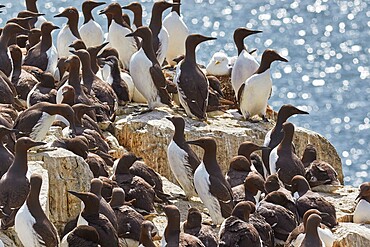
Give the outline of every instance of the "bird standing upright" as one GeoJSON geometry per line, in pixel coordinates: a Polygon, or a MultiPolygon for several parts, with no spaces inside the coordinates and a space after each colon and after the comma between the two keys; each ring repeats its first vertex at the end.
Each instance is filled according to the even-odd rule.
{"type": "Polygon", "coordinates": [[[82,40],[83,40],[87,47],[95,46],[100,45],[103,43],[104,39],[104,35],[103,31],[101,27],[94,19],[92,12],[95,8],[104,4],[106,3],[102,2],[97,2],[91,1],[89,0],[82,3],[82,9],[84,17],[84,22],[79,29],[79,32],[82,40]]]}
{"type": "Polygon", "coordinates": [[[231,74],[231,81],[236,97],[238,96],[238,92],[241,85],[251,76],[256,72],[259,66],[258,62],[255,59],[247,50],[244,44],[244,39],[249,36],[255,34],[260,33],[263,31],[251,30],[243,27],[241,28],[237,28],[234,32],[234,41],[238,51],[238,56],[233,67],[231,74]]]}
{"type": "Polygon", "coordinates": [[[179,94],[179,99],[181,104],[184,108],[188,116],[197,118],[202,121],[207,119],[206,112],[208,103],[209,91],[209,84],[208,80],[206,76],[199,67],[196,62],[196,58],[195,51],[197,45],[205,41],[217,39],[212,37],[208,37],[198,34],[192,34],[187,37],[186,42],[186,49],[185,58],[181,61],[177,67],[174,82],[177,86],[179,94]]]}
{"type": "Polygon", "coordinates": [[[225,179],[216,158],[217,147],[215,139],[210,137],[203,137],[194,141],[188,141],[187,143],[199,146],[204,150],[203,160],[194,173],[194,183],[196,191],[206,207],[208,208],[210,215],[214,224],[217,225],[221,224],[225,218],[230,216],[234,205],[233,200],[231,187],[225,179]]]}
{"type": "Polygon", "coordinates": [[[132,33],[126,35],[126,37],[138,37],[142,38],[142,47],[131,57],[130,64],[130,72],[135,85],[138,90],[147,100],[149,109],[152,110],[157,107],[166,106],[164,105],[172,106],[171,99],[166,88],[167,83],[155,54],[153,47],[152,31],[148,27],[142,26],[132,33]]]}
{"type": "Polygon", "coordinates": [[[173,2],[178,4],[172,6],[171,12],[165,17],[163,21],[163,25],[166,29],[169,35],[168,46],[166,57],[167,62],[171,65],[177,64],[172,60],[177,57],[185,54],[185,43],[186,39],[189,34],[188,28],[184,21],[182,16],[180,13],[180,6],[181,0],[174,0],[173,2]]]}
{"type": "Polygon", "coordinates": [[[73,41],[77,39],[81,39],[78,29],[79,12],[78,11],[75,7],[69,7],[65,9],[60,13],[54,16],[55,17],[65,17],[68,19],[67,23],[60,31],[57,37],[57,49],[59,58],[63,57],[67,57],[70,55],[69,50],[69,46],[73,41]]]}
{"type": "Polygon", "coordinates": [[[162,15],[163,13],[166,9],[178,4],[179,3],[170,3],[163,0],[161,0],[153,3],[152,14],[149,26],[152,32],[153,41],[152,39],[153,48],[160,66],[162,66],[163,63],[166,56],[167,50],[168,49],[169,37],[167,30],[163,27],[162,22],[162,15]]]}
{"type": "Polygon", "coordinates": [[[1,228],[6,229],[9,227],[13,226],[15,217],[18,210],[23,205],[26,200],[30,190],[30,184],[29,180],[26,176],[28,170],[27,159],[27,151],[31,148],[37,146],[44,145],[44,142],[37,142],[27,137],[22,137],[17,140],[15,147],[15,157],[13,162],[6,173],[1,177],[0,182],[0,208],[1,228]]]}
{"type": "Polygon", "coordinates": [[[273,61],[280,61],[287,62],[289,61],[282,57],[275,51],[270,49],[264,51],[262,56],[261,63],[257,71],[242,84],[239,89],[237,99],[239,103],[239,107],[243,117],[247,120],[256,115],[260,116],[265,121],[269,121],[266,117],[266,113],[267,103],[272,91],[272,82],[270,72],[270,66],[273,61]]]}
{"type": "Polygon", "coordinates": [[[122,14],[122,10],[121,6],[117,3],[112,3],[98,14],[103,14],[110,15],[112,19],[111,23],[109,26],[108,35],[108,39],[111,47],[115,48],[118,52],[119,58],[123,65],[123,69],[129,69],[130,60],[132,56],[138,49],[138,40],[134,37],[125,36],[133,31],[123,19],[122,14]]]}

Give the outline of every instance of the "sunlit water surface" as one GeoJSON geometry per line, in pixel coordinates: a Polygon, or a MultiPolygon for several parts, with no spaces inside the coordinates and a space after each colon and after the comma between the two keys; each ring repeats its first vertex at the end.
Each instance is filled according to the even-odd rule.
{"type": "MultiPolygon", "coordinates": [[[[276,63],[272,65],[273,87],[273,94],[269,102],[277,111],[282,104],[290,103],[309,111],[311,115],[295,117],[291,119],[296,125],[311,129],[322,134],[332,142],[342,159],[345,176],[345,183],[357,186],[368,179],[370,163],[369,155],[370,145],[370,74],[369,70],[370,36],[370,1],[314,0],[272,0],[268,1],[246,0],[241,1],[227,0],[184,0],[181,7],[184,19],[192,33],[200,33],[217,37],[216,41],[201,45],[197,55],[199,63],[206,64],[214,52],[223,50],[230,56],[235,56],[237,52],[232,39],[233,29],[242,26],[262,30],[263,33],[247,38],[245,42],[249,48],[257,48],[258,60],[265,48],[277,49],[284,57],[289,58],[289,63],[276,63]]],[[[81,1],[48,1],[38,0],[39,11],[46,14],[48,21],[65,7],[78,4],[79,10],[81,1]]],[[[7,8],[0,16],[1,26],[9,18],[15,16],[17,11],[24,9],[23,1],[17,0],[6,4],[7,8]]],[[[149,22],[152,1],[142,1],[144,8],[144,19],[149,22]]],[[[96,14],[95,19],[106,29],[106,19],[96,14]]],[[[60,26],[66,21],[59,17],[53,22],[60,26]]],[[[118,1],[124,6],[129,1],[118,1]]]]}

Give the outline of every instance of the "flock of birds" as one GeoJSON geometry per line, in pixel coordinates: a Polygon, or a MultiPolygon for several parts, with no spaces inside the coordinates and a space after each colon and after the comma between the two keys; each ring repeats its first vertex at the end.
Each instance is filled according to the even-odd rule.
{"type": "MultiPolygon", "coordinates": [[[[332,231],[337,225],[335,207],[323,197],[312,191],[311,187],[325,184],[340,185],[335,169],[328,163],[317,159],[315,146],[308,144],[302,158],[296,156],[293,143],[294,125],[286,121],[291,115],[309,114],[291,105],[283,105],[279,110],[275,126],[267,133],[263,147],[247,141],[240,145],[237,156],[232,157],[227,175],[223,174],[216,158],[217,146],[214,138],[206,137],[191,141],[185,140],[185,120],[179,115],[166,117],[173,123],[175,131],[167,152],[169,165],[174,176],[185,193],[187,201],[199,195],[212,221],[205,224],[199,209],[189,208],[186,222],[180,223],[180,211],[171,201],[177,198],[164,192],[161,177],[134,154],[126,154],[116,161],[108,154],[109,148],[101,129],[111,131],[118,104],[124,106],[129,102],[146,103],[149,112],[163,106],[172,107],[174,103],[183,108],[188,116],[203,121],[207,119],[207,111],[225,109],[225,105],[236,107],[246,120],[254,121],[256,115],[267,121],[266,110],[272,87],[270,68],[273,61],[288,61],[273,50],[265,50],[259,64],[244,45],[244,38],[262,32],[241,27],[234,31],[234,39],[239,54],[231,60],[221,53],[216,53],[205,69],[196,64],[196,47],[201,43],[216,38],[190,33],[180,14],[180,0],[172,2],[158,1],[154,3],[149,27],[143,26],[141,5],[137,1],[122,7],[116,2],[109,4],[99,12],[108,19],[108,33],[104,34],[101,27],[94,19],[92,11],[106,3],[86,1],[81,5],[85,23],[78,27],[79,11],[74,7],[69,7],[53,17],[65,17],[68,21],[58,33],[55,48],[51,33],[58,28],[37,11],[36,0],[26,0],[27,10],[21,11],[1,28],[0,43],[0,216],[2,231],[13,226],[23,246],[153,246],[158,234],[157,227],[149,220],[156,212],[156,206],[161,207],[167,217],[167,226],[161,240],[161,246],[274,246],[281,243],[287,246],[332,246],[334,241],[332,231]],[[67,224],[60,236],[44,212],[39,201],[42,178],[39,174],[30,174],[27,165],[27,150],[37,148],[61,147],[69,150],[85,159],[93,174],[90,192],[67,191],[83,201],[81,213],[67,224]],[[224,98],[221,82],[214,76],[230,76],[236,102],[224,98]],[[51,143],[43,142],[52,123],[63,127],[63,137],[51,143]],[[205,149],[201,159],[192,151],[191,144],[205,149]],[[133,24],[122,9],[134,12],[133,24]],[[169,8],[173,10],[162,20],[163,12],[169,8]],[[172,80],[166,74],[171,70],[176,72],[172,80]],[[113,167],[113,174],[110,178],[107,166],[113,167]],[[262,158],[254,152],[262,150],[262,158]],[[216,226],[220,227],[217,235],[216,226]]],[[[370,184],[364,182],[361,186],[354,217],[354,223],[369,222],[370,184]]]]}

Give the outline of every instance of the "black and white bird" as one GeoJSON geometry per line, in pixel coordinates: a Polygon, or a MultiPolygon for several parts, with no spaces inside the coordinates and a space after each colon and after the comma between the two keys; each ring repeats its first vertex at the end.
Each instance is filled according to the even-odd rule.
{"type": "Polygon", "coordinates": [[[272,92],[272,82],[270,73],[270,69],[271,63],[275,61],[280,61],[287,62],[289,61],[282,57],[275,51],[270,49],[264,51],[262,56],[261,63],[257,71],[242,84],[239,89],[237,99],[239,103],[239,107],[242,114],[245,119],[248,120],[256,115],[260,116],[265,121],[269,121],[266,117],[266,111],[268,99],[269,99],[272,92]]]}
{"type": "Polygon", "coordinates": [[[173,2],[178,4],[173,5],[170,13],[165,17],[163,21],[163,25],[167,31],[169,36],[167,53],[166,54],[166,60],[170,65],[174,65],[177,63],[172,60],[182,55],[185,55],[185,41],[189,34],[188,26],[186,25],[180,12],[180,6],[181,0],[174,0],[173,2]]]}
{"type": "Polygon", "coordinates": [[[167,157],[172,173],[184,191],[187,197],[190,198],[197,195],[194,185],[194,172],[201,162],[198,157],[191,148],[189,144],[186,142],[184,134],[185,128],[185,122],[183,118],[179,116],[174,116],[170,117],[165,117],[170,121],[171,121],[175,128],[175,132],[171,141],[167,149],[167,157]]]}
{"type": "Polygon", "coordinates": [[[55,119],[56,115],[60,115],[67,119],[74,134],[76,130],[75,123],[75,117],[74,110],[69,105],[65,104],[54,104],[46,102],[41,102],[32,106],[21,113],[17,118],[14,123],[13,128],[18,130],[29,136],[36,141],[42,141],[45,137],[50,127],[55,119]]]}
{"type": "Polygon", "coordinates": [[[197,118],[201,120],[207,120],[206,112],[208,103],[209,91],[209,84],[208,80],[206,76],[199,67],[196,62],[196,58],[195,51],[197,45],[205,41],[217,39],[212,37],[208,37],[198,34],[192,34],[187,37],[186,42],[186,51],[184,59],[179,63],[176,69],[176,75],[174,79],[174,82],[177,86],[179,94],[179,99],[181,104],[184,108],[188,116],[197,118]]]}
{"type": "Polygon", "coordinates": [[[86,1],[84,1],[82,5],[82,10],[84,17],[84,22],[79,29],[79,32],[82,40],[83,40],[87,47],[95,46],[100,45],[103,43],[104,39],[104,34],[102,29],[100,25],[94,19],[92,12],[95,8],[105,4],[104,2],[86,1]]]}
{"type": "Polygon", "coordinates": [[[178,208],[174,205],[167,205],[164,209],[167,219],[167,225],[164,232],[161,242],[161,247],[177,246],[198,247],[205,247],[201,241],[197,237],[180,231],[180,212],[178,208]]]}
{"type": "Polygon", "coordinates": [[[357,196],[356,200],[358,200],[354,213],[353,220],[354,223],[369,223],[370,221],[370,217],[368,213],[370,208],[370,184],[368,181],[367,183],[363,183],[360,187],[360,191],[358,196],[357,196]]]}
{"type": "Polygon", "coordinates": [[[233,200],[231,187],[225,179],[216,158],[217,147],[215,139],[211,137],[204,137],[193,141],[188,141],[187,143],[199,146],[204,150],[203,160],[194,173],[194,183],[196,191],[204,204],[208,209],[213,222],[216,225],[220,225],[226,217],[230,216],[234,205],[233,200]]]}
{"type": "Polygon", "coordinates": [[[13,162],[6,173],[1,177],[0,182],[0,208],[1,228],[6,229],[14,225],[14,220],[17,212],[25,202],[28,196],[30,189],[30,184],[29,180],[26,176],[28,171],[27,156],[27,151],[31,148],[37,146],[44,145],[44,142],[39,142],[35,141],[30,138],[26,137],[22,137],[17,140],[15,147],[15,157],[13,162]]]}
{"type": "Polygon", "coordinates": [[[299,157],[295,154],[292,146],[294,133],[294,125],[289,122],[285,122],[282,128],[284,132],[284,136],[280,144],[273,149],[270,154],[269,161],[269,170],[271,174],[278,173],[279,177],[282,182],[286,184],[290,184],[292,179],[296,175],[301,175],[303,176],[305,172],[303,164],[299,157]]]}
{"type": "Polygon", "coordinates": [[[262,247],[262,242],[259,235],[258,231],[256,229],[249,221],[250,214],[252,214],[255,210],[254,204],[246,201],[244,201],[237,204],[233,210],[231,216],[225,219],[222,224],[219,231],[219,247],[240,246],[262,247]]]}
{"type": "Polygon", "coordinates": [[[134,82],[135,86],[138,90],[147,100],[149,109],[152,110],[158,107],[165,106],[172,106],[171,99],[166,88],[167,83],[155,54],[152,43],[153,43],[152,32],[148,27],[142,26],[132,33],[126,35],[126,37],[138,37],[142,38],[142,47],[136,53],[132,55],[130,62],[130,73],[134,82]]]}
{"type": "Polygon", "coordinates": [[[64,17],[68,19],[67,24],[62,28],[58,34],[57,39],[57,45],[58,57],[67,57],[70,55],[69,50],[69,46],[73,41],[77,39],[81,39],[78,29],[79,12],[78,11],[75,7],[69,7],[65,9],[60,13],[54,16],[55,17],[64,17]]]}
{"type": "Polygon", "coordinates": [[[37,67],[41,69],[46,72],[50,72],[53,76],[57,67],[58,57],[58,53],[56,48],[53,44],[51,34],[53,30],[60,29],[56,26],[49,22],[44,22],[41,26],[41,40],[34,46],[30,48],[24,60],[23,65],[28,65],[37,67]]]}
{"type": "MultiPolygon", "coordinates": [[[[83,192],[67,191],[71,194],[77,197],[84,203],[84,207],[78,218],[77,226],[84,225],[93,226],[98,233],[99,237],[99,243],[102,247],[106,246],[107,247],[119,247],[118,237],[117,233],[114,227],[105,215],[99,213],[99,198],[95,194],[88,192],[83,192]]],[[[62,244],[67,241],[69,236],[72,232],[64,236],[62,240],[62,244]]]]}
{"type": "Polygon", "coordinates": [[[269,149],[262,150],[262,158],[265,168],[268,172],[268,174],[264,176],[266,177],[268,176],[270,171],[269,166],[269,156],[272,150],[280,143],[284,136],[284,134],[282,131],[283,122],[284,124],[288,119],[290,117],[297,114],[310,114],[307,112],[299,109],[294,106],[289,104],[285,104],[279,109],[275,126],[270,130],[266,133],[264,140],[264,146],[271,148],[269,149]]]}
{"type": "Polygon", "coordinates": [[[149,26],[152,32],[153,41],[152,41],[154,51],[156,55],[158,61],[160,65],[162,65],[165,59],[168,47],[169,41],[169,35],[166,29],[162,24],[162,15],[165,10],[175,5],[178,5],[178,3],[173,3],[167,2],[163,0],[158,1],[154,2],[152,10],[152,14],[149,26]]]}
{"type": "Polygon", "coordinates": [[[234,32],[233,38],[238,51],[238,56],[233,66],[231,74],[231,81],[236,97],[238,96],[238,92],[241,85],[258,70],[259,64],[256,60],[247,50],[244,44],[244,39],[249,36],[255,34],[263,32],[256,30],[252,30],[242,27],[241,28],[237,28],[234,32]]]}
{"type": "Polygon", "coordinates": [[[42,176],[38,174],[32,174],[30,178],[30,192],[26,201],[23,205],[18,211],[15,218],[15,230],[18,236],[24,247],[47,246],[59,246],[59,237],[57,231],[55,227],[50,221],[45,214],[40,204],[39,197],[42,184],[42,176]]]}
{"type": "Polygon", "coordinates": [[[122,14],[122,9],[119,3],[112,3],[99,13],[102,14],[111,15],[112,21],[109,26],[108,35],[108,40],[111,47],[115,48],[118,52],[119,58],[123,65],[123,69],[129,69],[130,61],[132,56],[138,49],[138,40],[134,37],[125,36],[133,31],[123,19],[122,14]]]}

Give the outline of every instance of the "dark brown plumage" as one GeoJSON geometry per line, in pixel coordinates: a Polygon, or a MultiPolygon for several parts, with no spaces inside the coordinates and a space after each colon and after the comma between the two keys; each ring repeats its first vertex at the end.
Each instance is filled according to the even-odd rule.
{"type": "Polygon", "coordinates": [[[234,208],[231,216],[225,219],[225,220],[221,226],[219,234],[220,238],[219,247],[227,247],[231,246],[240,247],[244,246],[259,247],[261,246],[260,239],[258,232],[253,225],[249,222],[249,218],[250,214],[254,212],[255,208],[253,203],[253,207],[249,202],[240,202],[234,208]]]}
{"type": "Polygon", "coordinates": [[[310,187],[306,179],[302,176],[297,175],[293,178],[291,183],[292,187],[292,193],[298,192],[299,197],[296,201],[296,205],[298,210],[299,216],[302,217],[307,210],[312,209],[316,209],[324,213],[328,214],[322,217],[322,223],[326,225],[330,228],[334,228],[337,224],[336,213],[335,207],[322,196],[315,192],[311,191],[310,187]]]}
{"type": "Polygon", "coordinates": [[[0,182],[0,209],[2,216],[0,217],[2,221],[1,228],[6,229],[14,224],[14,218],[18,210],[23,204],[26,200],[30,190],[30,184],[26,174],[28,170],[27,161],[27,151],[29,148],[46,144],[42,142],[36,142],[31,139],[27,137],[22,137],[17,140],[15,148],[15,158],[12,164],[9,168],[7,172],[1,177],[0,182]]]}
{"type": "Polygon", "coordinates": [[[196,237],[192,235],[186,233],[180,232],[180,214],[179,209],[173,205],[169,205],[165,207],[164,211],[166,215],[167,219],[167,225],[165,229],[164,235],[162,239],[162,244],[165,243],[167,247],[205,247],[205,245],[196,237]]]}
{"type": "Polygon", "coordinates": [[[189,208],[188,211],[187,219],[186,220],[183,224],[183,228],[185,233],[195,236],[200,239],[205,246],[210,247],[217,247],[218,245],[218,237],[215,233],[212,227],[208,225],[202,224],[202,216],[200,212],[197,208],[189,208]]]}

